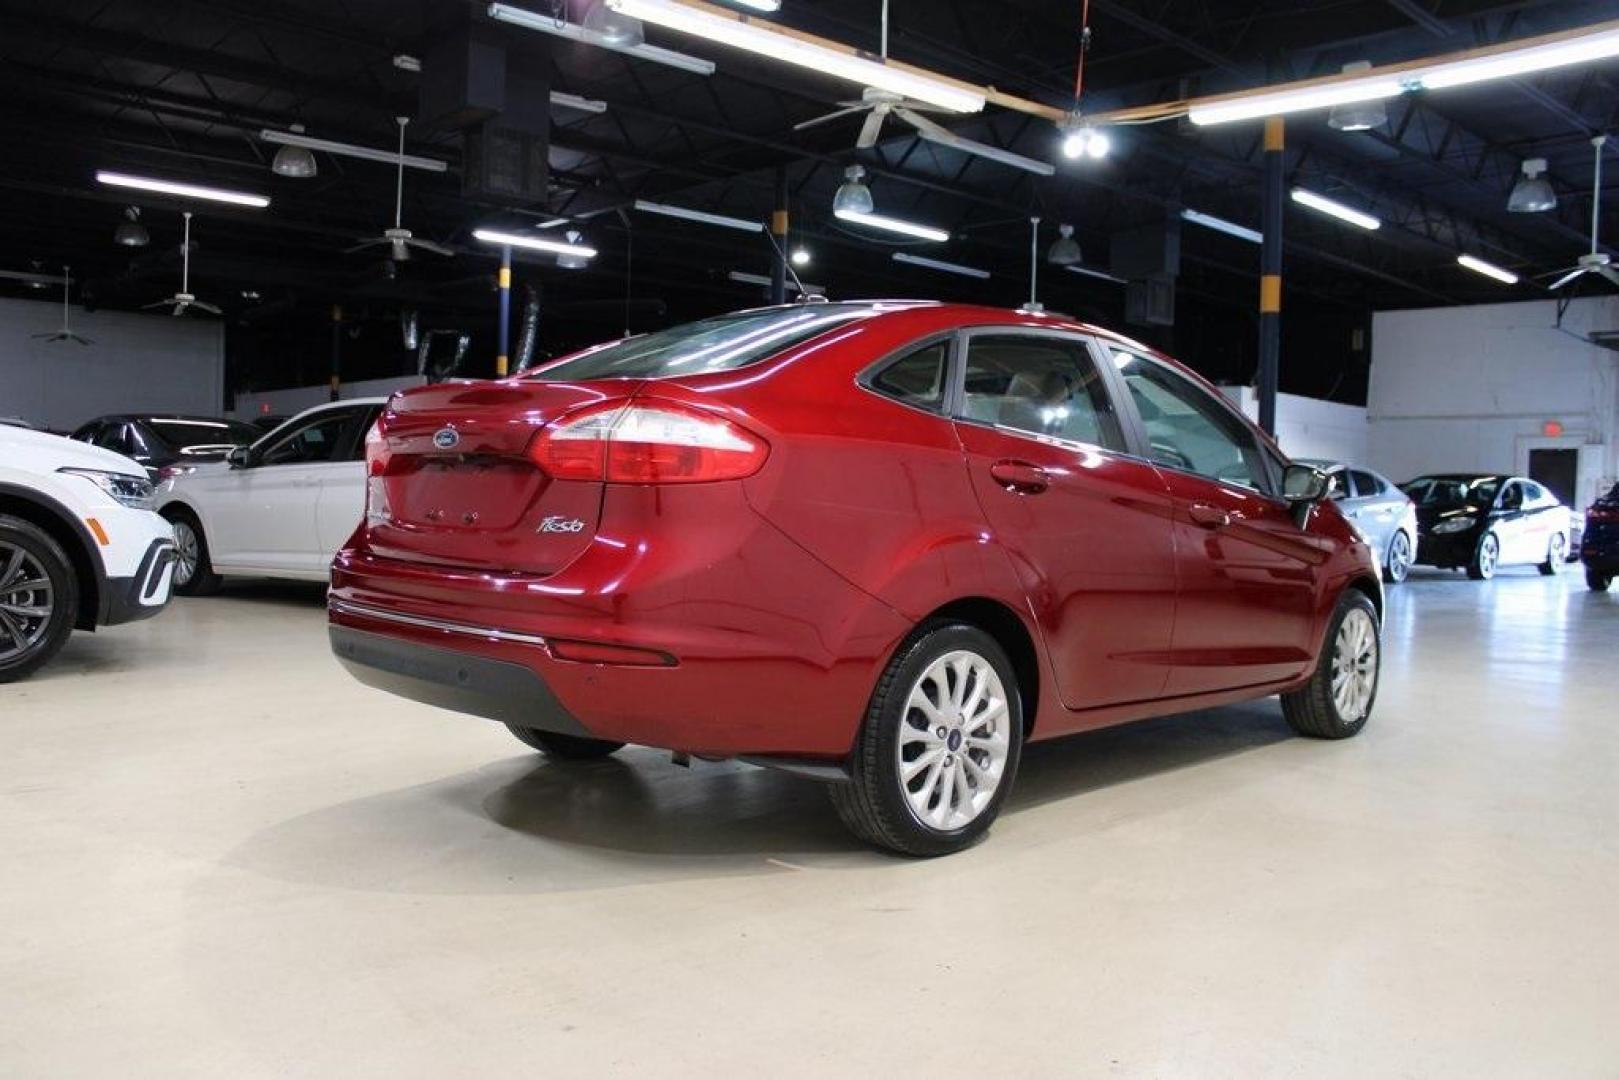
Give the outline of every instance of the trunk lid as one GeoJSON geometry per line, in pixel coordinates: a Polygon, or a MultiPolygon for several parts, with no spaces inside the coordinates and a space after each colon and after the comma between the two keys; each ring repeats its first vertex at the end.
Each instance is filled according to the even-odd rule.
{"type": "Polygon", "coordinates": [[[369,501],[374,511],[380,494],[386,498],[387,514],[369,519],[368,547],[379,556],[406,561],[505,572],[549,575],[566,566],[590,544],[599,522],[604,484],[553,479],[525,456],[531,440],[544,425],[575,409],[601,401],[632,397],[639,382],[569,383],[519,381],[440,384],[408,391],[392,400],[381,425],[388,453],[384,474],[370,479],[369,501]]]}

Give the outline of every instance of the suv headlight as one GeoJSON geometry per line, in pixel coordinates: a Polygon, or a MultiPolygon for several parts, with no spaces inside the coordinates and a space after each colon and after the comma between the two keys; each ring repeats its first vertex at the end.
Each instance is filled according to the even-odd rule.
{"type": "Polygon", "coordinates": [[[144,477],[98,470],[75,468],[60,468],[58,472],[81,477],[93,483],[110,497],[123,505],[134,509],[151,510],[155,509],[153,485],[144,477]]]}
{"type": "Polygon", "coordinates": [[[1432,528],[1434,534],[1449,534],[1465,531],[1473,527],[1477,521],[1476,515],[1461,515],[1441,521],[1432,528]]]}

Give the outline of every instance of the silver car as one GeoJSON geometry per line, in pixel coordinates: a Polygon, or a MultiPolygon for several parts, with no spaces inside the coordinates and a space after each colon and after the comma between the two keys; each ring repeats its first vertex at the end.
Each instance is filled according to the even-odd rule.
{"type": "Polygon", "coordinates": [[[1304,459],[1302,463],[1314,466],[1329,475],[1328,496],[1338,503],[1341,510],[1365,536],[1369,545],[1380,555],[1385,579],[1393,584],[1403,581],[1412,565],[1418,533],[1415,506],[1409,497],[1388,479],[1370,470],[1336,461],[1304,459]]]}

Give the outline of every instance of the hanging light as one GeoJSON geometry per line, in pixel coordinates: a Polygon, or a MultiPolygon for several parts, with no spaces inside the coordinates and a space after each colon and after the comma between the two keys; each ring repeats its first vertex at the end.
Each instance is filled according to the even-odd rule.
{"type": "MultiPolygon", "coordinates": [[[[1372,98],[1366,100],[1345,102],[1334,105],[1329,113],[1328,124],[1334,129],[1346,132],[1361,132],[1381,127],[1387,124],[1387,112],[1384,98],[1372,98]]],[[[1356,61],[1343,66],[1342,70],[1345,75],[1356,75],[1370,70],[1372,66],[1369,61],[1356,61]]]]}
{"type": "MultiPolygon", "coordinates": [[[[309,147],[293,144],[279,146],[272,160],[271,170],[277,175],[297,179],[315,178],[319,167],[309,147]]],[[[295,136],[301,136],[304,130],[303,124],[293,124],[291,130],[295,136]]]]}
{"type": "MultiPolygon", "coordinates": [[[[586,269],[589,265],[591,258],[575,251],[559,253],[557,259],[558,268],[569,270],[577,270],[586,269]]],[[[576,248],[583,248],[583,236],[578,230],[568,230],[565,235],[569,244],[576,248]]]]}
{"type": "Polygon", "coordinates": [[[1509,197],[1508,210],[1515,213],[1537,213],[1553,210],[1557,204],[1556,194],[1548,180],[1542,174],[1547,170],[1547,161],[1543,158],[1525,160],[1522,164],[1522,176],[1515,185],[1509,197]]]}
{"type": "Polygon", "coordinates": [[[1060,224],[1058,237],[1047,251],[1047,261],[1053,265],[1064,266],[1077,265],[1083,261],[1082,251],[1077,241],[1073,238],[1074,228],[1069,224],[1060,224]]]}
{"type": "Polygon", "coordinates": [[[812,259],[812,254],[808,249],[801,246],[795,248],[790,255],[790,260],[793,265],[800,268],[808,266],[812,259]]]}
{"type": "Polygon", "coordinates": [[[625,15],[609,7],[605,0],[598,0],[586,15],[582,24],[586,29],[599,35],[605,44],[620,48],[641,46],[645,41],[644,27],[640,19],[625,15]]]}
{"type": "Polygon", "coordinates": [[[847,213],[870,214],[874,212],[875,206],[871,191],[864,182],[865,170],[861,165],[851,165],[845,171],[845,182],[838,188],[833,201],[834,215],[847,213]]]}
{"type": "Polygon", "coordinates": [[[1086,122],[1074,113],[1060,127],[1062,137],[1060,147],[1062,155],[1071,160],[1087,157],[1098,160],[1107,156],[1111,149],[1111,137],[1086,122]]]}
{"type": "Polygon", "coordinates": [[[124,211],[125,220],[116,227],[113,240],[116,244],[131,247],[143,247],[148,245],[150,241],[149,232],[139,220],[139,207],[131,206],[124,211]]]}

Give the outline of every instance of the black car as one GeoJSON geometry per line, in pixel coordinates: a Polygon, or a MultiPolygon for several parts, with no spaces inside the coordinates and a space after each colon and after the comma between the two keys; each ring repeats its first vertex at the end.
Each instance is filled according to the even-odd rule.
{"type": "Polygon", "coordinates": [[[1588,587],[1596,591],[1606,591],[1619,573],[1619,484],[1617,484],[1589,508],[1586,514],[1585,530],[1581,546],[1581,560],[1584,565],[1588,587]]]}
{"type": "Polygon", "coordinates": [[[1501,565],[1536,565],[1544,576],[1559,573],[1568,555],[1571,515],[1554,494],[1533,480],[1499,474],[1457,473],[1424,476],[1400,485],[1416,505],[1419,537],[1415,563],[1464,570],[1474,579],[1489,579],[1501,565]]]}
{"type": "Polygon", "coordinates": [[[72,438],[106,448],[131,458],[144,466],[155,481],[164,468],[223,459],[234,447],[249,445],[263,434],[251,424],[225,419],[186,415],[126,414],[99,417],[83,425],[72,434],[72,438]]]}

